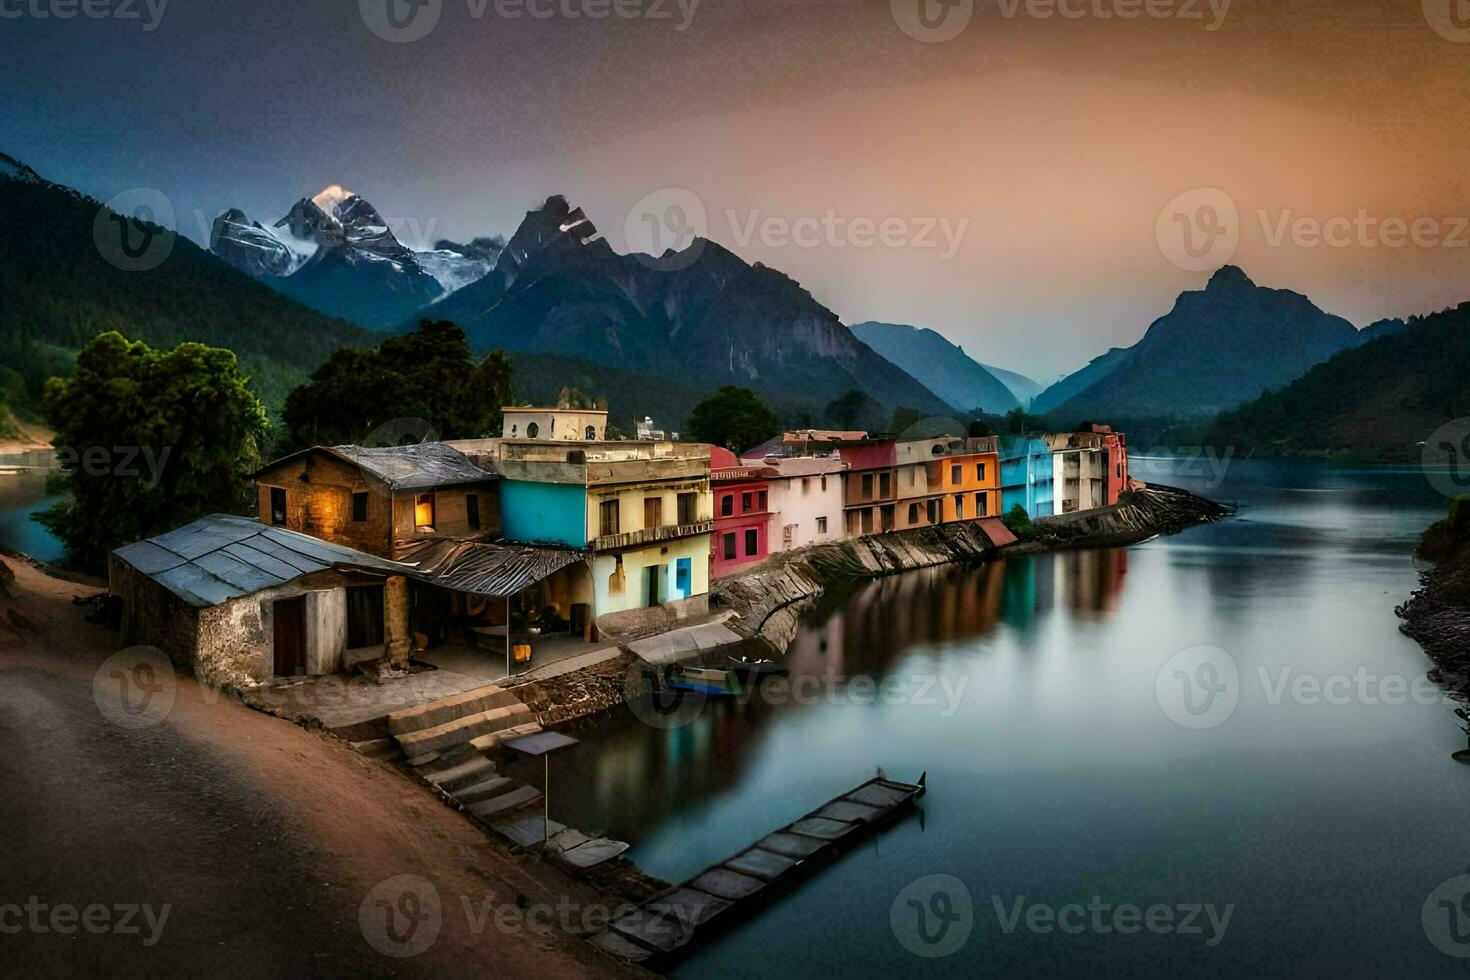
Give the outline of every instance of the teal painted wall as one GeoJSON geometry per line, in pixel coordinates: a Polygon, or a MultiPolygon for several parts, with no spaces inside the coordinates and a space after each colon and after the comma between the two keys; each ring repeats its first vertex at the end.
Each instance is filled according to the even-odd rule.
{"type": "Polygon", "coordinates": [[[500,485],[500,500],[504,537],[513,541],[548,544],[554,543],[584,549],[588,543],[586,523],[586,488],[582,486],[510,480],[501,480],[500,485]]]}

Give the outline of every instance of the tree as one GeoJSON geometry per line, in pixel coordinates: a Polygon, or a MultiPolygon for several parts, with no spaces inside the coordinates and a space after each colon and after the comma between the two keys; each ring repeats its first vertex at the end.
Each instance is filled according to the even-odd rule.
{"type": "Polygon", "coordinates": [[[910,428],[926,418],[925,414],[913,408],[901,406],[895,409],[890,427],[890,431],[897,434],[903,434],[910,428]]]}
{"type": "Polygon", "coordinates": [[[688,430],[694,440],[722,446],[738,454],[779,434],[780,424],[775,414],[749,389],[727,386],[700,401],[693,410],[689,419],[688,430]]]}
{"type": "Polygon", "coordinates": [[[882,428],[890,419],[883,406],[870,396],[858,389],[852,389],[828,404],[825,409],[824,414],[829,424],[839,429],[856,430],[873,430],[882,428]]]}
{"type": "Polygon", "coordinates": [[[1030,414],[1019,408],[1009,410],[1005,417],[1004,421],[1007,434],[1026,434],[1030,432],[1045,431],[1048,424],[1047,419],[1041,416],[1030,414]]]}
{"type": "Polygon", "coordinates": [[[512,366],[504,351],[495,351],[476,365],[463,331],[452,322],[423,320],[415,332],[387,339],[371,350],[339,349],[312,375],[310,381],[289,393],[283,416],[289,434],[283,449],[359,442],[379,427],[395,419],[424,419],[439,439],[470,438],[499,435],[502,406],[510,403],[512,366]]]}
{"type": "Polygon", "coordinates": [[[130,342],[117,332],[101,333],[81,350],[71,378],[52,378],[45,388],[44,406],[71,495],[36,518],[65,544],[71,561],[81,568],[100,569],[112,548],[168,530],[214,511],[241,512],[250,505],[247,474],[257,468],[268,425],[265,409],[251,389],[232,351],[186,342],[167,352],[157,352],[141,341],[130,342]]]}

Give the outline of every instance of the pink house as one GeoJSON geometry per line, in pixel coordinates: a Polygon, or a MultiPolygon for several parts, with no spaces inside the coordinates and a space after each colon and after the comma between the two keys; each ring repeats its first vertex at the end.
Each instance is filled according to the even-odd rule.
{"type": "Polygon", "coordinates": [[[738,566],[764,558],[769,554],[770,496],[770,478],[777,473],[764,464],[743,462],[727,449],[711,447],[711,487],[714,504],[714,528],[710,571],[712,578],[728,574],[738,566]]]}

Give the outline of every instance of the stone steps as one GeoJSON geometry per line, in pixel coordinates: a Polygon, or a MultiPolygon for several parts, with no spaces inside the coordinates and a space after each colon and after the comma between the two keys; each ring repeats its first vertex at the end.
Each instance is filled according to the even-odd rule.
{"type": "Polygon", "coordinates": [[[395,761],[403,757],[403,753],[396,739],[390,737],[367,740],[349,742],[349,747],[354,751],[369,758],[382,761],[395,761]]]}
{"type": "Polygon", "coordinates": [[[387,718],[389,732],[396,736],[444,726],[463,718],[519,703],[514,694],[493,684],[439,700],[390,713],[387,718]]]}
{"type": "Polygon", "coordinates": [[[541,724],[534,722],[529,722],[479,736],[471,740],[470,744],[480,752],[487,752],[497,748],[504,741],[528,735],[537,734],[543,730],[541,724]]]}
{"type": "Polygon", "coordinates": [[[406,756],[414,757],[432,751],[440,752],[455,745],[472,742],[476,737],[535,722],[535,716],[531,709],[519,701],[461,717],[436,726],[395,735],[406,756]]]}

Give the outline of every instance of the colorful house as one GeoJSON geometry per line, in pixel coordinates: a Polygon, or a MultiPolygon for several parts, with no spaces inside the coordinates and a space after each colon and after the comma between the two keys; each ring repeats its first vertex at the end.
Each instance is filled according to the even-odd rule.
{"type": "Polygon", "coordinates": [[[897,528],[901,529],[998,515],[1000,506],[999,466],[994,439],[967,439],[951,436],[897,443],[896,449],[897,499],[897,528]]]}
{"type": "Polygon", "coordinates": [[[710,575],[717,578],[745,564],[762,559],[769,553],[769,540],[772,512],[770,478],[778,471],[759,463],[744,463],[728,450],[718,447],[711,447],[710,481],[713,500],[714,528],[710,575]]]}
{"type": "Polygon", "coordinates": [[[621,442],[559,443],[501,440],[496,467],[501,478],[501,511],[505,537],[519,541],[585,548],[592,571],[594,616],[604,628],[619,629],[644,609],[668,605],[679,617],[707,611],[713,522],[708,448],[685,444],[621,442]]]}
{"type": "Polygon", "coordinates": [[[1032,518],[1052,516],[1054,512],[1054,465],[1050,448],[1043,437],[1029,435],[1008,435],[998,437],[1001,492],[1001,514],[1008,513],[1018,505],[1032,518]]]}
{"type": "Polygon", "coordinates": [[[764,464],[777,473],[769,480],[771,508],[769,552],[777,552],[839,540],[845,535],[843,475],[847,466],[838,455],[764,459],[764,464]]]}
{"type": "Polygon", "coordinates": [[[894,440],[863,439],[836,443],[834,447],[847,468],[844,478],[844,526],[846,535],[852,537],[895,530],[897,526],[897,467],[896,444],[894,440]]]}
{"type": "Polygon", "coordinates": [[[1129,489],[1131,479],[1125,433],[1114,431],[1109,425],[1093,423],[1083,425],[1083,430],[1101,437],[1106,456],[1105,503],[1110,506],[1117,503],[1122,493],[1129,489]]]}

